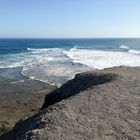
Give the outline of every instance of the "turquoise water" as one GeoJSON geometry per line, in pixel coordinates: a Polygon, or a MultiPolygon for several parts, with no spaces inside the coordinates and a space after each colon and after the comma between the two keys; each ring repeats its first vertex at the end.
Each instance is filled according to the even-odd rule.
{"type": "Polygon", "coordinates": [[[9,68],[22,67],[22,74],[32,79],[36,79],[42,81],[56,85],[60,85],[65,82],[69,79],[73,78],[75,74],[89,70],[98,69],[102,69],[110,67],[119,66],[123,65],[132,67],[136,66],[140,66],[140,39],[0,39],[0,68],[9,68]]]}

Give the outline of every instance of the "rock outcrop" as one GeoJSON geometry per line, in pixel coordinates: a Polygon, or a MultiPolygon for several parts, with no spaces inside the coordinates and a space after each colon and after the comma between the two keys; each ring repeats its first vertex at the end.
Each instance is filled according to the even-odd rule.
{"type": "Polygon", "coordinates": [[[88,72],[76,75],[74,79],[69,81],[61,87],[47,95],[46,96],[45,101],[40,112],[29,118],[18,122],[13,129],[13,130],[8,133],[0,138],[2,140],[54,140],[119,140],[140,140],[140,68],[117,67],[103,70],[95,72],[88,72]]]}

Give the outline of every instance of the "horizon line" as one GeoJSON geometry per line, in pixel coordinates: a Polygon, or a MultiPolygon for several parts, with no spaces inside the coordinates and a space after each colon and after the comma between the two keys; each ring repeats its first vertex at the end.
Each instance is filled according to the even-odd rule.
{"type": "Polygon", "coordinates": [[[0,37],[0,39],[140,39],[140,37],[0,37]]]}

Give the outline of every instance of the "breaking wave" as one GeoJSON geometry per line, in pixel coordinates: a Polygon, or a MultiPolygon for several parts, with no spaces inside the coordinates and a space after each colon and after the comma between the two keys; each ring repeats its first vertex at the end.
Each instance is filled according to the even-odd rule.
{"type": "Polygon", "coordinates": [[[66,82],[67,80],[72,79],[75,75],[75,74],[89,70],[96,69],[102,69],[110,67],[119,66],[123,66],[121,65],[134,67],[135,66],[140,66],[140,51],[129,49],[129,47],[123,45],[119,48],[122,49],[126,49],[126,51],[119,51],[97,50],[97,49],[82,47],[81,49],[79,46],[75,46],[72,48],[67,49],[61,48],[27,48],[27,51],[23,53],[14,54],[10,54],[3,56],[0,57],[1,59],[0,64],[0,68],[2,68],[23,67],[22,74],[29,77],[33,79],[39,80],[51,84],[59,86],[66,82]]]}
{"type": "Polygon", "coordinates": [[[125,49],[129,50],[129,47],[124,45],[121,45],[120,47],[121,49],[125,49]]]}
{"type": "Polygon", "coordinates": [[[139,55],[140,55],[140,51],[138,51],[130,49],[128,52],[132,54],[139,55]]]}
{"type": "Polygon", "coordinates": [[[139,51],[135,51],[129,50],[129,53],[127,52],[103,51],[96,50],[90,49],[91,50],[83,49],[79,49],[75,50],[71,49],[68,51],[64,51],[64,52],[74,63],[78,63],[86,65],[92,68],[101,69],[107,68],[109,67],[120,66],[124,65],[125,66],[129,66],[133,67],[136,66],[140,66],[140,60],[139,51]]]}

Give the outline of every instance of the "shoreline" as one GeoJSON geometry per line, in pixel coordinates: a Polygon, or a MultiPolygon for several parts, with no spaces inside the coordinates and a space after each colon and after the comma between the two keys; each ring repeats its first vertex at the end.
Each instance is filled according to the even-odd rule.
{"type": "Polygon", "coordinates": [[[29,78],[24,76],[20,73],[22,69],[21,67],[17,68],[0,69],[0,135],[12,129],[16,122],[21,119],[25,117],[28,117],[38,112],[38,111],[41,107],[44,101],[45,95],[55,89],[56,87],[50,85],[46,83],[36,80],[29,79],[29,78]]]}

